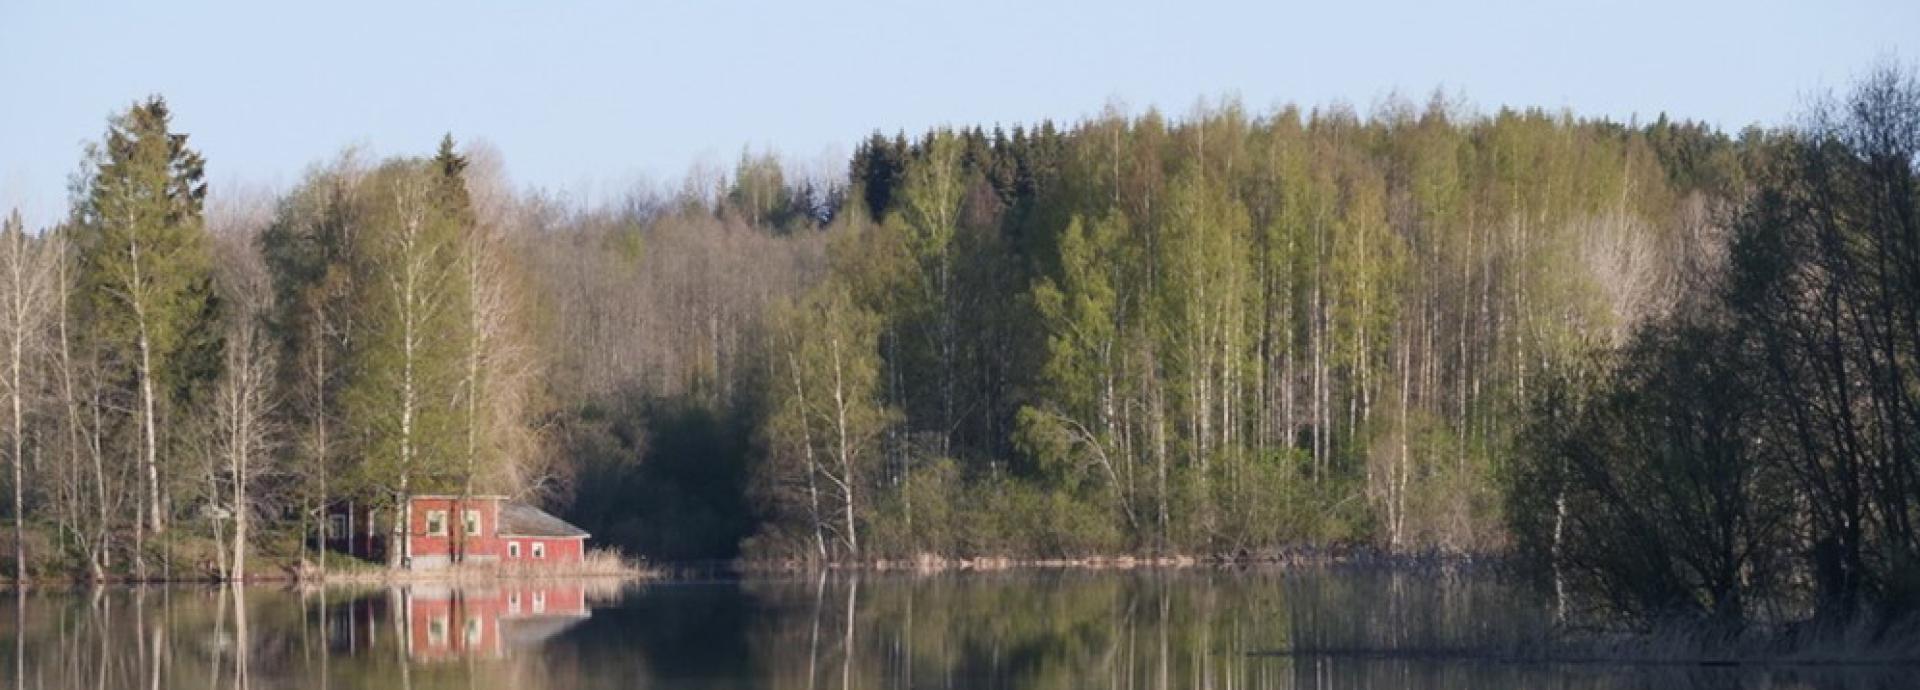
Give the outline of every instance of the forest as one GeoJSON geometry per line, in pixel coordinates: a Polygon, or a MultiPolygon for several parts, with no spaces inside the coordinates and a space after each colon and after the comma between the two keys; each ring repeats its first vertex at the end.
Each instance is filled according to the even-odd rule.
{"type": "Polygon", "coordinates": [[[1734,133],[1668,117],[1624,123],[1535,108],[1481,112],[1447,97],[1252,112],[1229,98],[1174,116],[1112,108],[1078,122],[872,135],[836,173],[802,174],[772,153],[743,152],[732,171],[695,171],[670,190],[638,189],[617,203],[592,206],[513,187],[495,149],[446,137],[428,154],[377,159],[350,147],[275,193],[210,188],[203,159],[158,95],[132,103],[82,153],[67,219],[44,229],[9,220],[0,247],[0,367],[11,548],[1,555],[14,577],[247,577],[249,559],[328,566],[309,542],[329,501],[393,502],[407,493],[505,493],[544,505],[627,554],[665,562],[738,559],[818,563],[980,555],[1261,554],[1303,544],[1362,545],[1396,553],[1516,553],[1571,600],[1651,616],[1697,608],[1732,617],[1808,583],[1837,608],[1919,599],[1913,358],[1920,345],[1915,169],[1920,88],[1891,68],[1798,125],[1734,133]]]}
{"type": "Polygon", "coordinates": [[[1546,387],[1528,401],[1527,420],[1515,435],[1505,508],[1515,551],[1569,606],[1635,621],[1700,620],[1736,632],[1755,622],[1806,621],[1828,634],[1837,626],[1854,639],[1911,639],[1913,615],[1920,612],[1920,539],[1915,532],[1920,483],[1920,411],[1914,362],[1920,353],[1920,83],[1909,69],[1881,68],[1842,96],[1826,98],[1800,124],[1760,145],[1737,196],[1715,223],[1721,239],[1690,260],[1671,289],[1677,297],[1614,348],[1597,349],[1551,373],[1546,387]]]}

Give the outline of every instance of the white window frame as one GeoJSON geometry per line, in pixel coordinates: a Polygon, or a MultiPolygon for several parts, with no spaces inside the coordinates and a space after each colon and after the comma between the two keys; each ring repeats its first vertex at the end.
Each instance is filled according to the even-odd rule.
{"type": "Polygon", "coordinates": [[[545,590],[535,590],[532,594],[532,600],[531,604],[533,613],[544,613],[546,606],[545,590]]]}
{"type": "Polygon", "coordinates": [[[521,545],[519,541],[509,541],[507,545],[508,558],[517,559],[521,558],[521,545]]]}
{"type": "Polygon", "coordinates": [[[481,511],[474,509],[465,509],[463,516],[463,524],[465,528],[465,534],[468,536],[480,536],[482,533],[482,518],[481,511]]]}
{"type": "Polygon", "coordinates": [[[532,543],[531,551],[533,559],[540,559],[544,560],[546,556],[545,541],[536,541],[532,543]]]}
{"type": "Polygon", "coordinates": [[[339,539],[351,536],[347,532],[347,515],[340,513],[329,514],[326,528],[328,533],[323,538],[330,539],[339,539]]]}
{"type": "Polygon", "coordinates": [[[477,616],[468,616],[465,622],[464,638],[466,648],[471,649],[478,646],[481,643],[483,634],[483,624],[481,618],[477,616]]]}
{"type": "Polygon", "coordinates": [[[447,616],[436,616],[429,620],[427,634],[428,644],[433,647],[443,647],[447,645],[448,630],[451,622],[447,616]]]}
{"type": "Polygon", "coordinates": [[[430,536],[441,537],[448,536],[448,515],[446,510],[426,510],[425,535],[430,536]]]}

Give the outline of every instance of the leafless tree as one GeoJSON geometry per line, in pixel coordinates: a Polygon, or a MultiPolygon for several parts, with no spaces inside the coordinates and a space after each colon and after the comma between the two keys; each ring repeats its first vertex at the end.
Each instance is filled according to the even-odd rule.
{"type": "Polygon", "coordinates": [[[213,446],[225,475],[225,512],[233,523],[225,578],[235,581],[243,580],[252,517],[256,512],[255,478],[262,472],[276,438],[274,426],[274,344],[265,328],[265,317],[271,312],[273,291],[254,238],[261,219],[216,235],[220,270],[216,275],[227,311],[224,325],[225,355],[211,414],[216,429],[213,446]]]}
{"type": "Polygon", "coordinates": [[[15,580],[22,583],[26,577],[26,558],[23,526],[27,427],[25,419],[30,385],[28,370],[35,367],[44,341],[42,331],[49,315],[53,263],[56,257],[46,240],[27,236],[17,210],[5,222],[0,231],[0,346],[5,348],[4,389],[9,407],[8,458],[12,473],[12,503],[14,530],[15,580]]]}

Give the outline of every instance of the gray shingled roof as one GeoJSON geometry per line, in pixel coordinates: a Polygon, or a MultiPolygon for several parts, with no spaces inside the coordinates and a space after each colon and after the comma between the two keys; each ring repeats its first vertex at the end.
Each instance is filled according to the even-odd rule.
{"type": "Polygon", "coordinates": [[[539,537],[589,537],[587,532],[537,508],[521,503],[507,502],[502,504],[499,531],[500,536],[539,537]]]}

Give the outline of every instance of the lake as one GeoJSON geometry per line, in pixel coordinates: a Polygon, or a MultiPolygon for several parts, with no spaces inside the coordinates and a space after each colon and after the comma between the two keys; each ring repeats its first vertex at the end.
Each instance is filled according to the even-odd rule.
{"type": "Polygon", "coordinates": [[[1550,624],[1549,608],[1528,592],[1478,570],[1214,569],[795,576],[632,584],[532,581],[482,586],[414,585],[394,588],[166,587],[42,590],[0,598],[2,685],[30,688],[907,688],[1580,688],[1912,688],[1910,670],[1771,667],[1730,668],[1523,662],[1488,650],[1518,650],[1541,639],[1550,624]]]}

